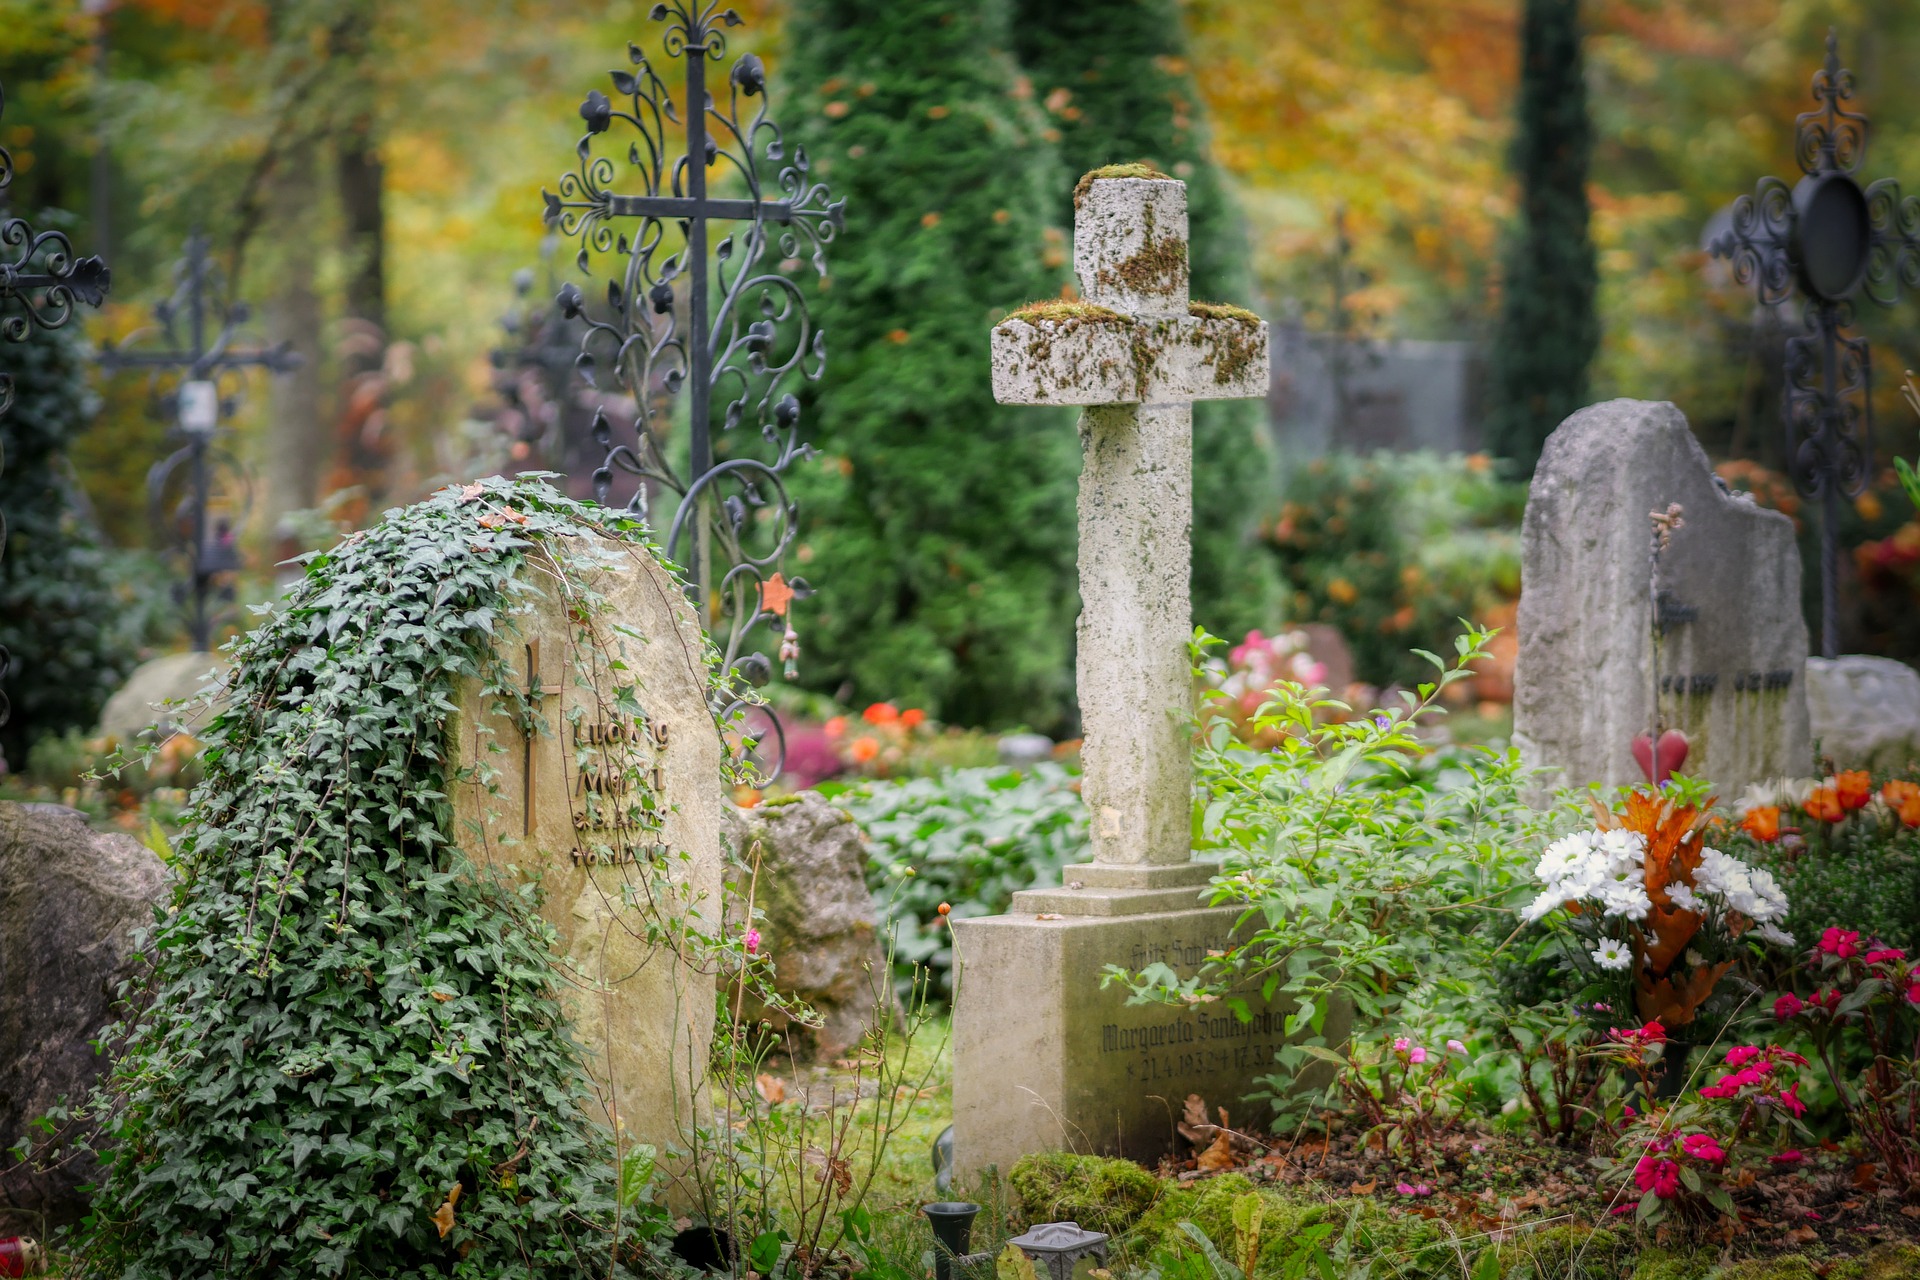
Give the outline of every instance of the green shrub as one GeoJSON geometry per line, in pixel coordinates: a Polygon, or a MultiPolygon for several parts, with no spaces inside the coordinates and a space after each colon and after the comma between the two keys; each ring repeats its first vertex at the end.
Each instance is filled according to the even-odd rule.
{"type": "Polygon", "coordinates": [[[1014,1166],[1008,1179],[1028,1222],[1074,1220],[1087,1229],[1104,1232],[1117,1239],[1132,1229],[1171,1185],[1132,1161],[1059,1152],[1024,1155],[1014,1166]]]}
{"type": "Polygon", "coordinates": [[[959,919],[1003,912],[1017,889],[1058,885],[1061,868],[1085,854],[1089,837],[1077,776],[1059,764],[1041,763],[1026,771],[1005,766],[955,770],[938,777],[869,782],[845,790],[829,785],[821,789],[853,816],[869,839],[868,881],[880,913],[892,932],[897,980],[906,984],[917,966],[932,969],[934,998],[951,1000],[951,944],[936,908],[945,901],[959,919]]]}
{"type": "Polygon", "coordinates": [[[64,452],[95,410],[96,399],[88,386],[85,339],[76,326],[52,331],[35,329],[27,343],[7,346],[6,366],[16,380],[16,402],[0,420],[0,449],[6,464],[0,475],[0,508],[7,525],[6,545],[0,559],[0,641],[13,655],[3,686],[13,714],[0,731],[0,753],[15,769],[25,766],[31,744],[40,737],[95,727],[102,705],[135,666],[138,623],[114,596],[112,556],[86,518],[69,479],[64,452]]]}
{"type": "Polygon", "coordinates": [[[1323,622],[1338,628],[1351,646],[1358,678],[1379,685],[1412,685],[1430,673],[1410,649],[1447,650],[1462,618],[1484,621],[1488,611],[1519,594],[1519,524],[1525,501],[1525,487],[1503,482],[1479,459],[1383,453],[1370,456],[1332,455],[1287,467],[1279,517],[1266,529],[1266,546],[1277,557],[1285,591],[1283,604],[1290,623],[1323,622]]]}

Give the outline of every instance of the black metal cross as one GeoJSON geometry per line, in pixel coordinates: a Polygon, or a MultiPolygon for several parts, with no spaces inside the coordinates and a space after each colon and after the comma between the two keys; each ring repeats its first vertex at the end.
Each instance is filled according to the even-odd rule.
{"type": "Polygon", "coordinates": [[[238,569],[237,529],[231,520],[210,521],[208,508],[215,466],[237,467],[232,458],[211,448],[222,416],[232,410],[232,401],[221,397],[218,381],[222,375],[246,367],[262,367],[274,372],[288,372],[300,363],[290,343],[271,348],[235,348],[235,331],[249,319],[250,309],[240,301],[220,302],[221,281],[210,257],[208,239],[197,232],[189,237],[184,257],[174,266],[175,291],[153,309],[165,341],[165,349],[156,351],[127,350],[146,330],[99,354],[97,360],[107,372],[136,368],[180,371],[180,380],[160,404],[174,416],[175,432],[185,443],[149,470],[148,485],[150,508],[170,541],[185,553],[190,579],[184,594],[193,649],[203,652],[210,647],[212,622],[208,604],[215,576],[238,569]],[[185,467],[186,491],[168,512],[166,499],[174,478],[185,467]]]}
{"type": "Polygon", "coordinates": [[[580,240],[578,269],[590,274],[592,253],[620,255],[606,290],[608,320],[590,315],[583,291],[569,282],[557,296],[565,318],[586,320],[577,365],[591,386],[603,360],[637,406],[631,441],[600,411],[593,434],[606,451],[593,482],[604,502],[616,469],[641,478],[629,508],[646,515],[650,481],[680,497],[665,543],[669,557],[685,567],[703,624],[719,632],[722,617],[731,619],[721,646],[727,668],[759,683],[771,672],[764,654],[741,655],[742,636],[757,623],[789,624],[762,605],[783,553],[794,537],[796,512],[781,478],[790,463],[811,453],[799,436],[800,405],[789,389],[794,376],[817,380],[824,365],[824,340],[809,318],[804,294],[787,274],[807,253],[817,274],[825,276],[825,249],[843,225],[843,204],[809,176],[810,164],[803,147],[788,153],[780,129],[767,117],[765,66],[751,53],[738,57],[728,74],[725,104],[709,90],[707,64],[726,58],[725,28],[741,24],[739,15],[711,0],[677,0],[652,7],[667,55],[685,62],[680,106],[637,45],[627,47],[632,70],[610,73],[620,104],[592,90],[579,110],[587,128],[576,147],[577,163],[544,198],[547,223],[580,240]],[[711,424],[715,393],[725,402],[722,431],[730,431],[751,415],[776,456],[766,461],[735,449],[717,463],[711,424]],[[664,452],[674,395],[688,389],[688,463],[684,478],[664,452]],[[623,157],[640,190],[627,195],[610,191],[620,167],[594,147],[617,122],[634,137],[623,157]],[[708,168],[729,172],[745,191],[744,199],[711,196],[708,168]],[[668,123],[684,127],[686,149],[669,151],[668,123]],[[715,221],[742,224],[715,243],[709,242],[715,221]],[[686,332],[680,332],[676,293],[684,277],[686,332]],[[755,98],[760,104],[744,122],[741,109],[755,98]],[[682,243],[668,251],[674,227],[682,243]]]}
{"type": "Polygon", "coordinates": [[[1865,337],[1846,333],[1855,320],[1855,299],[1862,295],[1885,307],[1896,303],[1904,286],[1920,285],[1920,197],[1902,197],[1897,181],[1886,178],[1863,189],[1855,175],[1864,158],[1869,130],[1866,117],[1841,106],[1854,95],[1853,74],[1840,65],[1836,33],[1829,30],[1824,67],[1812,78],[1812,96],[1821,106],[1796,118],[1795,153],[1804,176],[1791,188],[1777,177],[1762,178],[1753,195],[1741,196],[1732,208],[1732,226],[1709,245],[1710,254],[1731,260],[1736,281],[1754,285],[1762,306],[1782,305],[1798,289],[1804,295],[1803,334],[1787,340],[1783,401],[1789,473],[1802,493],[1821,501],[1821,647],[1825,658],[1838,656],[1837,527],[1840,495],[1858,495],[1872,472],[1871,352],[1865,337]]]}
{"type": "MultiPolygon", "coordinates": [[[[76,303],[98,307],[110,288],[110,270],[99,256],[76,258],[66,235],[58,231],[34,232],[25,218],[9,217],[0,222],[0,245],[19,252],[8,261],[0,252],[0,338],[12,344],[26,341],[33,327],[55,329],[64,326],[72,317],[76,303]]],[[[10,703],[3,688],[12,658],[5,646],[0,646],[0,726],[10,718],[10,703]]],[[[13,402],[14,384],[10,373],[0,370],[0,416],[4,416],[13,402]]],[[[9,151],[0,146],[0,192],[10,187],[15,171],[9,151]]],[[[7,533],[4,513],[0,511],[0,554],[4,554],[7,533]]],[[[0,88],[0,113],[4,113],[4,90],[0,88]]],[[[0,448],[0,469],[4,469],[4,450],[0,448]]]]}

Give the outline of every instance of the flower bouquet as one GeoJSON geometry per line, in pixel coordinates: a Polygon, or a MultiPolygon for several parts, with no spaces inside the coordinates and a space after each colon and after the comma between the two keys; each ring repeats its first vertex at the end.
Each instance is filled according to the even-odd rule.
{"type": "Polygon", "coordinates": [[[1547,921],[1569,945],[1562,948],[1569,961],[1600,987],[1626,988],[1642,1021],[1657,1021],[1670,1030],[1690,1024],[1721,981],[1742,959],[1764,945],[1792,946],[1792,938],[1777,926],[1788,910],[1787,899],[1772,875],[1705,844],[1708,810],[1646,789],[1628,792],[1621,813],[1595,802],[1596,828],[1563,837],[1547,847],[1534,872],[1544,886],[1522,915],[1527,923],[1547,921]]]}

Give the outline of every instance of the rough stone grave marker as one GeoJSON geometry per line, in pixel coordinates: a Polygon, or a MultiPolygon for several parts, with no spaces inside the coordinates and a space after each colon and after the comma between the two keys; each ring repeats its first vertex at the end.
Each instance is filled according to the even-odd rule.
{"type": "Polygon", "coordinates": [[[1801,608],[1800,559],[1791,520],[1723,489],[1682,414],[1671,404],[1621,399],[1594,405],[1573,414],[1549,437],[1533,478],[1523,526],[1523,566],[1514,711],[1515,738],[1529,764],[1556,768],[1559,783],[1621,785],[1646,778],[1632,753],[1635,736],[1678,729],[1689,742],[1683,773],[1706,778],[1728,800],[1754,781],[1812,772],[1805,674],[1809,640],[1801,608]],[[1682,518],[1650,581],[1650,512],[1681,506],[1682,518]]]}
{"type": "Polygon", "coordinates": [[[477,865],[492,873],[538,879],[546,892],[542,912],[561,934],[561,969],[571,983],[564,1000],[576,1035],[589,1053],[592,1084],[609,1121],[639,1141],[684,1146],[712,1036],[715,979],[696,970],[649,922],[699,917],[710,930],[718,913],[722,865],[722,744],[707,702],[702,635],[681,588],[643,547],[605,541],[606,567],[592,571],[592,585],[610,607],[583,623],[565,607],[571,590],[550,558],[529,562],[540,594],[499,648],[540,716],[530,737],[507,715],[486,712],[478,681],[465,682],[450,729],[459,767],[477,766],[472,778],[453,787],[454,836],[477,865]]]}
{"type": "Polygon", "coordinates": [[[1017,312],[992,331],[993,387],[1001,403],[1086,406],[1080,425],[1085,461],[1079,492],[1078,693],[1085,737],[1083,795],[1092,816],[1093,862],[1066,870],[1063,888],[1019,892],[1006,915],[953,922],[958,978],[954,1031],[955,1160],[960,1173],[1008,1168],[1024,1153],[1065,1147],[1149,1158],[1169,1149],[1184,1098],[1194,1092],[1245,1121],[1238,1102],[1271,1067],[1284,1014],[1257,1004],[1253,1022],[1241,1023],[1222,1006],[1127,1005],[1123,989],[1100,986],[1103,966],[1165,963],[1188,975],[1231,940],[1237,910],[1199,906],[1214,865],[1193,861],[1190,847],[1192,682],[1189,659],[1192,400],[1260,397],[1269,382],[1267,326],[1251,313],[1189,302],[1185,184],[1166,178],[1096,176],[1076,191],[1075,263],[1084,302],[1043,304],[1017,312]]]}

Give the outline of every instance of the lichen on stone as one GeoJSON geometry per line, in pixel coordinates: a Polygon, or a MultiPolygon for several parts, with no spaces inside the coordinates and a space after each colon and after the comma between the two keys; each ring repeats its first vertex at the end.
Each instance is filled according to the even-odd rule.
{"type": "Polygon", "coordinates": [[[1257,314],[1247,309],[1229,304],[1200,301],[1192,301],[1189,305],[1189,314],[1197,319],[1234,321],[1246,324],[1259,324],[1262,320],[1257,314]]]}
{"type": "Polygon", "coordinates": [[[1162,294],[1184,285],[1188,271],[1188,246],[1185,237],[1176,233],[1157,237],[1153,204],[1145,206],[1141,248],[1118,264],[1101,268],[1097,274],[1097,283],[1106,288],[1120,286],[1141,294],[1162,294]]]}
{"type": "Polygon", "coordinates": [[[1172,180],[1171,176],[1146,164],[1137,162],[1103,166],[1084,174],[1075,185],[1073,196],[1075,208],[1079,208],[1092,183],[1099,180],[1112,179],[1172,180]]]}

